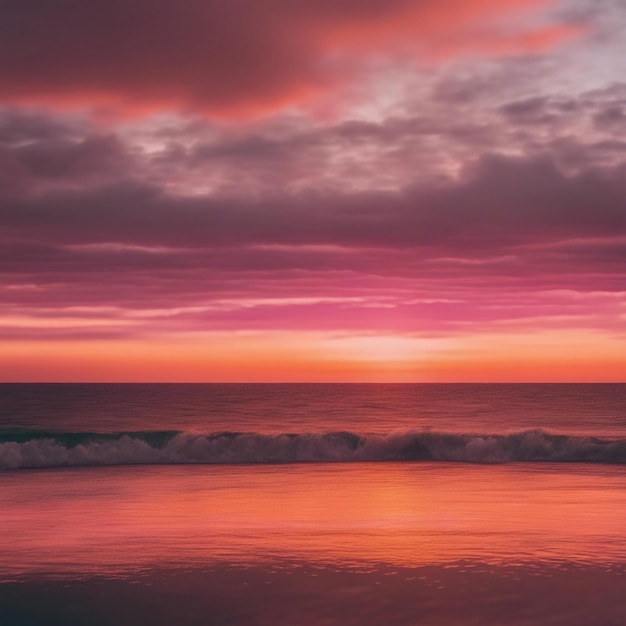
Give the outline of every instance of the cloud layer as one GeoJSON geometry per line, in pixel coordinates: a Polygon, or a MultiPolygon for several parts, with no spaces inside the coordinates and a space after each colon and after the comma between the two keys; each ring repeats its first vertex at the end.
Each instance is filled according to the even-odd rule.
{"type": "Polygon", "coordinates": [[[227,117],[257,115],[306,101],[352,80],[372,64],[387,59],[429,60],[461,56],[469,52],[490,54],[542,52],[583,32],[580,24],[546,20],[540,12],[549,4],[544,0],[445,0],[435,3],[418,0],[297,0],[270,0],[260,3],[249,0],[160,0],[97,0],[29,1],[3,0],[0,4],[0,56],[8,61],[0,69],[3,100],[19,102],[46,102],[60,106],[103,106],[134,115],[163,108],[202,111],[227,117]]]}

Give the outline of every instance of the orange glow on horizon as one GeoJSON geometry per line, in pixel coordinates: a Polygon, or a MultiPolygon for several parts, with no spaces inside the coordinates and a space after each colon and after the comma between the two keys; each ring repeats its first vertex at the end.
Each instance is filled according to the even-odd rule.
{"type": "Polygon", "coordinates": [[[502,335],[452,336],[437,338],[284,332],[268,333],[199,334],[192,337],[172,337],[155,340],[29,341],[7,342],[0,357],[1,379],[6,382],[50,381],[107,382],[428,382],[618,382],[626,380],[626,343],[597,333],[551,332],[502,335]]]}

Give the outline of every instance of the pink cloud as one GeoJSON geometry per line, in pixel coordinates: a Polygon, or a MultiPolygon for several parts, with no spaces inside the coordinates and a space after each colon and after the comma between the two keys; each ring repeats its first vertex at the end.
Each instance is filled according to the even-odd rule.
{"type": "Polygon", "coordinates": [[[540,15],[554,3],[544,0],[443,0],[435,3],[418,0],[369,0],[365,1],[271,0],[261,3],[250,0],[168,0],[156,3],[145,0],[71,0],[61,3],[5,3],[0,10],[0,56],[7,60],[0,70],[4,102],[43,103],[65,107],[103,106],[128,115],[167,109],[195,110],[226,117],[253,117],[291,105],[304,103],[329,90],[345,85],[369,57],[401,56],[418,59],[464,56],[467,52],[494,55],[542,52],[581,34],[583,29],[569,23],[546,24],[527,18],[540,15]]]}

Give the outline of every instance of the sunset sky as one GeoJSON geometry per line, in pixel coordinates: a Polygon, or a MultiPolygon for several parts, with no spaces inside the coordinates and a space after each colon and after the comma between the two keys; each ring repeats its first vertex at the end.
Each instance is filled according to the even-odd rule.
{"type": "Polygon", "coordinates": [[[0,381],[625,381],[626,365],[626,3],[615,0],[0,0],[0,381]]]}

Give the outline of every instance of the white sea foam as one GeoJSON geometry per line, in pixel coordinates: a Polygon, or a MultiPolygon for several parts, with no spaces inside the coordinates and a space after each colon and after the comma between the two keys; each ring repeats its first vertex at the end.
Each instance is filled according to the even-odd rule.
{"type": "Polygon", "coordinates": [[[388,461],[444,461],[480,463],[527,462],[571,462],[626,463],[626,440],[612,440],[555,434],[534,430],[517,433],[486,435],[414,431],[381,435],[362,436],[346,432],[315,434],[290,434],[272,435],[252,433],[219,433],[208,435],[185,433],[122,433],[111,435],[100,435],[93,433],[22,435],[14,441],[6,436],[0,446],[0,469],[106,465],[151,464],[213,464],[388,461]]]}

